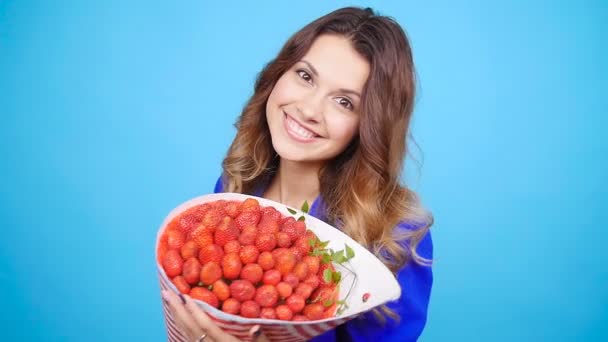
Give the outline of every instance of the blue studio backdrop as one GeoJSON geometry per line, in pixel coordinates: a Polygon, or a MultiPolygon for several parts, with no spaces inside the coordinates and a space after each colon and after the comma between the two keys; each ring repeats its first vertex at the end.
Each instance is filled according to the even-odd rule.
{"type": "Polygon", "coordinates": [[[308,22],[339,7],[350,5],[370,6],[400,22],[411,38],[420,84],[412,130],[419,149],[412,144],[412,157],[407,162],[405,179],[434,214],[435,279],[423,341],[608,341],[608,240],[608,141],[606,137],[608,92],[608,4],[604,1],[430,1],[312,1],[289,3],[282,1],[24,1],[0,0],[0,323],[5,341],[162,341],[166,339],[153,251],[156,229],[171,209],[187,199],[212,191],[225,153],[235,133],[233,124],[252,91],[254,78],[291,34],[308,22]]]}

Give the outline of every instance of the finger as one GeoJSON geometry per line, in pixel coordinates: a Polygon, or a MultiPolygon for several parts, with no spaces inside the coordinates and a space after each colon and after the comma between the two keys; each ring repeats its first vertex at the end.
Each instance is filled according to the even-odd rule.
{"type": "Polygon", "coordinates": [[[187,334],[188,340],[194,340],[203,334],[203,330],[199,326],[192,316],[187,310],[181,300],[180,297],[171,291],[166,290],[162,292],[162,296],[169,303],[169,307],[173,315],[173,317],[176,322],[180,327],[183,333],[187,334]]]}
{"type": "Polygon", "coordinates": [[[249,333],[251,337],[252,337],[254,342],[269,342],[269,340],[266,336],[262,331],[261,327],[259,325],[255,325],[250,329],[249,333]]]}
{"type": "Polygon", "coordinates": [[[190,297],[184,294],[185,304],[186,308],[192,316],[195,321],[208,335],[207,339],[204,341],[207,342],[210,338],[217,341],[233,341],[233,336],[226,333],[206,314],[202,308],[198,306],[194,300],[190,297]]]}

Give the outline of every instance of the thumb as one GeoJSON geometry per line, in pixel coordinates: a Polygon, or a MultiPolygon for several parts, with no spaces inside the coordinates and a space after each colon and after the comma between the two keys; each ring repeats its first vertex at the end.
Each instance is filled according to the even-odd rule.
{"type": "Polygon", "coordinates": [[[265,335],[262,331],[260,325],[255,325],[250,329],[249,333],[253,338],[252,340],[255,342],[268,342],[270,341],[265,335]]]}

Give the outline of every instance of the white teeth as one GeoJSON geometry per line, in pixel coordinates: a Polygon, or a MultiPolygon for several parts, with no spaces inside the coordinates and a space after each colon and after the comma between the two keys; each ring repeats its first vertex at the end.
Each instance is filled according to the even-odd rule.
{"type": "Polygon", "coordinates": [[[315,137],[315,134],[306,129],[293,120],[288,116],[287,117],[287,122],[288,126],[293,133],[295,133],[303,138],[309,139],[315,137]]]}

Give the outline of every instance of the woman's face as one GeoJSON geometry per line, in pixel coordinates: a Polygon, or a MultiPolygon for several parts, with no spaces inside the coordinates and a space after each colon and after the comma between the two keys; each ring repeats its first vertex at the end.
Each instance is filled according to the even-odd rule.
{"type": "Polygon", "coordinates": [[[321,35],[315,41],[304,57],[280,77],[269,96],[266,106],[266,115],[272,139],[273,147],[282,159],[301,162],[324,162],[333,158],[345,150],[358,131],[362,91],[369,74],[369,63],[352,48],[350,41],[341,36],[331,35],[321,35]]]}

